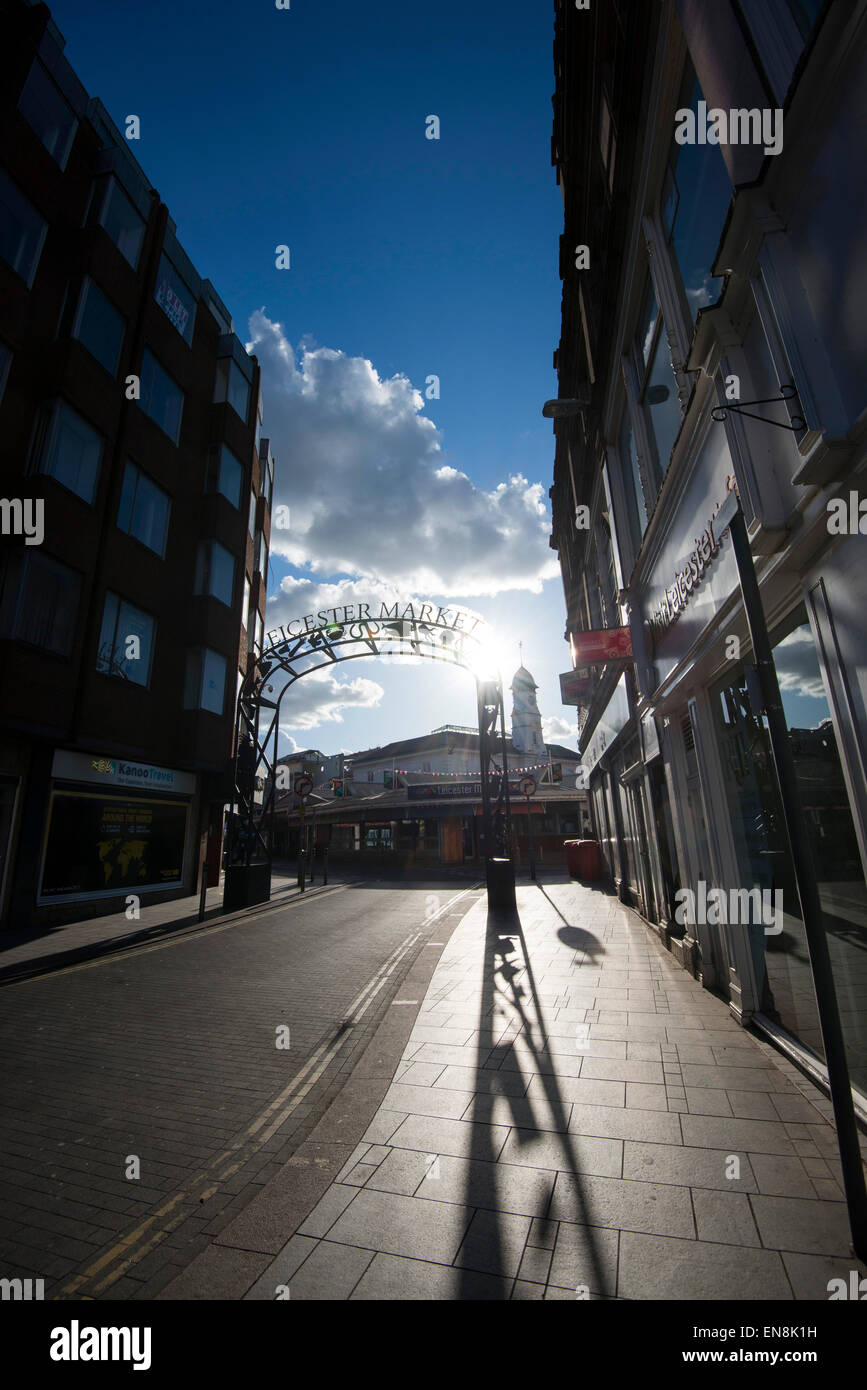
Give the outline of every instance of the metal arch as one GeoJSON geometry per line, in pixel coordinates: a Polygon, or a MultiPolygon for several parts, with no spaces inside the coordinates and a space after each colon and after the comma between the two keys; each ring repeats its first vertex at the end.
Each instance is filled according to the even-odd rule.
{"type": "MultiPolygon", "coordinates": [[[[464,668],[475,674],[473,656],[481,647],[481,638],[452,628],[405,619],[378,619],[331,625],[274,643],[264,650],[243,681],[237,700],[234,781],[237,814],[230,820],[227,865],[247,868],[264,864],[269,876],[273,850],[273,823],[277,797],[276,767],[281,705],[286,692],[302,677],[348,660],[374,656],[414,656],[464,668]],[[257,778],[264,771],[264,795],[261,805],[256,802],[257,778]],[[268,698],[281,674],[287,676],[275,700],[268,698]],[[261,712],[270,711],[263,731],[261,712]]],[[[500,679],[482,680],[476,674],[479,723],[484,857],[510,857],[510,818],[502,683],[500,679]],[[496,768],[498,720],[501,767],[496,768]]]]}

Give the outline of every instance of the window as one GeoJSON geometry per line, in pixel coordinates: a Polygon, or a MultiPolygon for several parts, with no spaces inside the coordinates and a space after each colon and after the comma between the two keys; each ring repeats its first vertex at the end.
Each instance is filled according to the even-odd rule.
{"type": "Polygon", "coordinates": [[[249,405],[250,384],[235,361],[227,357],[218,359],[214,398],[214,403],[228,402],[246,424],[249,405]]]}
{"type": "Polygon", "coordinates": [[[614,176],[616,155],[616,138],[607,95],[603,87],[601,98],[600,121],[599,137],[602,160],[608,179],[609,190],[613,191],[614,176]]]}
{"type": "Polygon", "coordinates": [[[245,573],[244,584],[242,618],[246,629],[249,635],[251,630],[250,621],[250,609],[251,587],[250,578],[245,573]]]}
{"type": "Polygon", "coordinates": [[[264,626],[263,619],[258,610],[254,610],[252,629],[253,647],[256,652],[260,654],[262,647],[264,626]]]}
{"type": "Polygon", "coordinates": [[[268,550],[265,542],[264,531],[260,531],[258,537],[254,570],[265,576],[267,572],[268,550]]]}
{"type": "Polygon", "coordinates": [[[235,508],[239,507],[243,468],[241,462],[224,443],[220,448],[215,447],[210,450],[208,468],[207,491],[221,493],[235,508]]]}
{"type": "Polygon", "coordinates": [[[93,503],[100,466],[103,444],[102,436],[68,405],[63,401],[45,408],[38,416],[31,459],[32,469],[52,477],[89,504],[93,503]]]}
{"type": "Polygon", "coordinates": [[[635,438],[628,411],[624,406],[619,439],[619,450],[621,473],[626,501],[629,526],[636,552],[639,546],[649,519],[645,502],[635,438]]]}
{"type": "MultiPolygon", "coordinates": [[[[841,1000],[841,1020],[852,1083],[862,1090],[867,1086],[867,989],[862,966],[862,927],[867,901],[867,891],[850,800],[818,651],[803,603],[770,636],[789,741],[802,800],[803,824],[811,848],[831,966],[841,1000]]],[[[761,1009],[820,1058],[825,1054],[816,1009],[803,915],[785,830],[785,821],[764,712],[753,706],[752,684],[740,663],[709,691],[723,770],[725,802],[731,821],[739,882],[747,889],[767,892],[765,924],[776,913],[776,934],[752,928],[748,936],[757,980],[762,990],[761,1009]]]]}
{"type": "MultiPolygon", "coordinates": [[[[713,277],[710,273],[732,195],[732,186],[719,145],[698,143],[681,145],[673,140],[661,203],[661,220],[679,269],[691,323],[695,321],[698,310],[718,298],[723,277],[713,277]]],[[[695,112],[703,95],[690,63],[685,74],[679,109],[689,107],[695,112]]]]}
{"type": "MultiPolygon", "coordinates": [[[[654,499],[670,460],[671,452],[681,426],[682,419],[676,384],[663,319],[658,307],[652,284],[649,279],[640,323],[638,339],[639,365],[639,401],[644,408],[656,454],[655,476],[649,480],[654,489],[654,499]]],[[[645,497],[645,501],[649,506],[651,499],[645,497]]]]}
{"type": "Polygon", "coordinates": [[[137,268],[140,253],[144,237],[145,222],[116,180],[112,178],[109,181],[100,218],[100,223],[133,268],[137,268]]]}
{"type": "Polygon", "coordinates": [[[119,529],[132,536],[160,556],[164,557],[171,505],[169,496],[148,478],[146,474],[129,460],[125,468],[117,524],[119,529]]]}
{"type": "Polygon", "coordinates": [[[155,627],[154,619],[110,591],[106,595],[97,656],[97,671],[120,678],[145,687],[149,686],[155,627]]]}
{"type": "Polygon", "coordinates": [[[736,7],[750,32],[776,101],[782,105],[787,93],[795,68],[823,7],[823,0],[735,0],[736,7]]]}
{"type": "Polygon", "coordinates": [[[194,593],[212,595],[227,606],[231,607],[233,594],[235,561],[231,553],[215,540],[199,542],[197,551],[194,593]]]}
{"type": "Polygon", "coordinates": [[[167,256],[162,254],[156,280],[155,299],[187,344],[191,344],[195,317],[195,296],[183,280],[167,256]]]}
{"type": "Polygon", "coordinates": [[[64,169],[77,125],[75,114],[38,59],[32,66],[19,100],[18,109],[60,167],[64,169]]]}
{"type": "Polygon", "coordinates": [[[29,289],[32,283],[47,228],[47,224],[4,171],[0,169],[0,254],[15,273],[19,275],[29,289]]]}
{"type": "Polygon", "coordinates": [[[179,438],[184,399],[184,394],[167,372],[163,369],[151,352],[145,348],[142,362],[140,407],[177,445],[179,438]]]}
{"type": "Polygon", "coordinates": [[[223,713],[227,663],[223,656],[209,649],[194,649],[187,652],[183,705],[184,709],[197,709],[209,711],[219,715],[223,713]]]}
{"type": "Polygon", "coordinates": [[[248,524],[248,528],[251,538],[255,538],[255,527],[256,519],[257,497],[255,491],[251,492],[248,524]]]}
{"type": "Polygon", "coordinates": [[[255,447],[258,453],[260,444],[263,421],[263,405],[262,396],[260,390],[257,400],[255,436],[255,447]]]}
{"type": "Polygon", "coordinates": [[[9,552],[0,605],[0,630],[7,637],[24,642],[61,656],[69,656],[73,646],[81,584],[80,576],[72,569],[47,555],[26,548],[9,552]]]}
{"type": "Polygon", "coordinates": [[[86,277],[82,290],[73,334],[112,376],[116,374],[125,332],[125,319],[114,307],[94,281],[86,277]]]}

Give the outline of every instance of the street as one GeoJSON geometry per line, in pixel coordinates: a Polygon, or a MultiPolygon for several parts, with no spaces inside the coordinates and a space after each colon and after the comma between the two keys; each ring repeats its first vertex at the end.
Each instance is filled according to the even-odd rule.
{"type": "Polygon", "coordinates": [[[479,896],[469,885],[371,882],[353,886],[331,883],[328,888],[226,923],[219,918],[186,936],[171,935],[122,956],[84,961],[3,988],[2,1207],[0,1214],[0,1259],[7,1274],[45,1278],[45,1297],[152,1297],[277,1173],[341,1086],[342,1073],[390,1003],[410,963],[479,896]]]}

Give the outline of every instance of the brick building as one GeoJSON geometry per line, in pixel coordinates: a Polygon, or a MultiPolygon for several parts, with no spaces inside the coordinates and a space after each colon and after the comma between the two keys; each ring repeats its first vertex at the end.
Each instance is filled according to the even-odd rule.
{"type": "Polygon", "coordinates": [[[0,912],[3,924],[15,928],[121,908],[130,893],[145,901],[195,892],[205,854],[211,883],[218,881],[224,803],[230,802],[233,713],[237,687],[264,629],[273,463],[262,425],[259,367],[245,350],[214,287],[197,272],[182,248],[169,213],[99,100],[89,98],[63,55],[63,42],[46,7],[13,0],[3,6],[0,93],[0,491],[4,500],[0,597],[0,912]]]}

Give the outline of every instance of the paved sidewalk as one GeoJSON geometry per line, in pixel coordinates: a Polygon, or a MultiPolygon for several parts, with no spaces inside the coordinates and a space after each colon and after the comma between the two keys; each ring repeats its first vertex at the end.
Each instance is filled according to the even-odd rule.
{"type": "Polygon", "coordinates": [[[612,896],[571,882],[518,887],[519,917],[488,913],[484,898],[459,923],[437,965],[392,1084],[357,1147],[327,1190],[245,1295],[252,1299],[319,1299],[828,1299],[828,1280],[866,1270],[852,1255],[829,1102],[777,1052],[736,1025],[726,1006],[685,974],[641,920],[612,896]]]}

